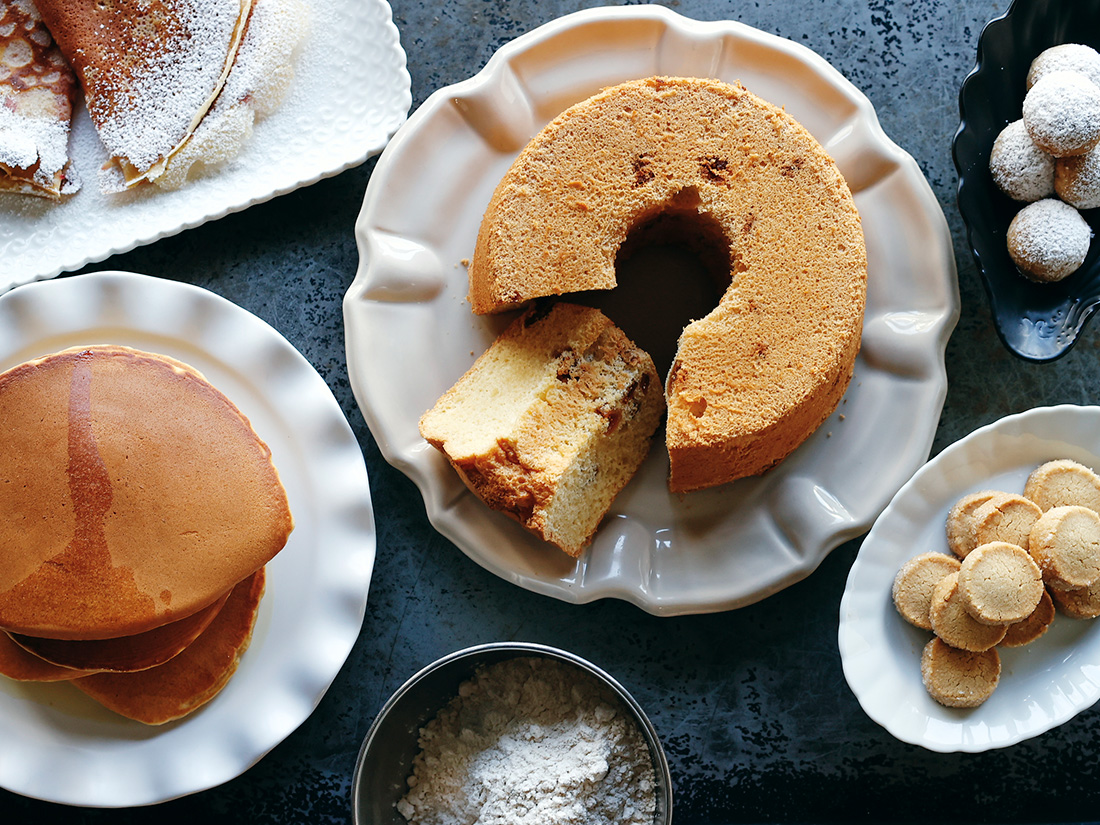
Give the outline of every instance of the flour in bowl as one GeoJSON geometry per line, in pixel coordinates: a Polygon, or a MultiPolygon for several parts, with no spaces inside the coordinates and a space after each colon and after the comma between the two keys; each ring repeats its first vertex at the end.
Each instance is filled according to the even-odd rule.
{"type": "Polygon", "coordinates": [[[458,694],[420,732],[420,748],[408,781],[409,791],[397,804],[398,811],[413,825],[652,825],[655,815],[655,777],[649,751],[636,723],[615,695],[589,675],[554,659],[530,657],[508,660],[483,669],[460,686],[458,694]]]}

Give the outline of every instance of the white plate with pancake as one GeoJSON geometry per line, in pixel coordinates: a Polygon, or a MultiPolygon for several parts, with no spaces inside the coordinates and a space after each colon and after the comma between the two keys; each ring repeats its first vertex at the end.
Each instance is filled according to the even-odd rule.
{"type": "Polygon", "coordinates": [[[153,728],[116,716],[65,683],[21,683],[0,677],[0,786],[24,795],[65,804],[104,807],[147,805],[212,787],[238,776],[291,733],[310,715],[346,660],[361,628],[375,553],[375,531],[366,469],[359,445],[326,382],[291,344],[264,321],[217,295],[194,286],[130,273],[103,272],[29,284],[0,295],[0,371],[42,354],[89,343],[114,343],[165,354],[194,366],[239,407],[272,450],[296,523],[286,547],[267,566],[267,584],[251,644],[230,682],[210,703],[177,722],[153,728]]]}
{"type": "Polygon", "coordinates": [[[804,47],[734,22],[698,23],[656,6],[598,8],[569,15],[522,36],[500,49],[477,76],[434,93],[396,134],[373,172],[356,229],[361,265],[344,301],[349,371],[356,398],[384,456],[419,485],[431,523],[477,563],[519,586],[573,603],[617,596],[660,616],[731,609],[759,600],[809,575],[834,546],[865,531],[896,491],[927,458],[945,395],[944,348],[958,316],[959,302],[951,240],[944,216],[915,161],[884,136],[869,100],[819,56],[804,47]],[[477,317],[468,306],[465,262],[472,256],[481,216],[497,183],[528,140],[561,111],[608,85],[653,74],[714,76],[743,85],[798,118],[837,160],[861,211],[867,238],[869,285],[863,347],[848,394],[835,414],[795,453],[766,475],[679,497],[667,490],[668,460],[660,433],[644,465],[616,501],[589,549],[576,561],[534,537],[502,514],[488,510],[418,433],[417,421],[489,345],[514,315],[477,317]]]}
{"type": "Polygon", "coordinates": [[[100,193],[96,173],[107,157],[81,101],[74,114],[70,151],[84,186],[75,196],[60,204],[32,197],[0,193],[0,289],[59,274],[177,233],[335,175],[378,153],[405,119],[411,103],[410,76],[389,5],[385,0],[307,0],[310,18],[301,23],[309,28],[295,63],[295,77],[288,97],[274,113],[257,123],[253,134],[236,159],[175,191],[161,191],[152,186],[114,196],[100,193]]]}
{"type": "Polygon", "coordinates": [[[1008,746],[1064,723],[1100,699],[1100,622],[1070,619],[1059,612],[1047,633],[1027,646],[999,649],[1003,670],[993,695],[977,708],[967,710],[944,707],[933,700],[922,685],[920,655],[932,634],[909,625],[897,612],[890,597],[893,581],[904,561],[925,552],[947,552],[945,525],[949,508],[964,495],[984,489],[1022,493],[1029,472],[1048,460],[1067,458],[1095,468],[1100,466],[1100,407],[1065,406],[1036,408],[998,421],[977,430],[944,450],[920,469],[896,495],[868,534],[850,571],[840,608],[839,645],[846,679],[867,714],[898,739],[939,752],[977,752],[1008,746]]]}

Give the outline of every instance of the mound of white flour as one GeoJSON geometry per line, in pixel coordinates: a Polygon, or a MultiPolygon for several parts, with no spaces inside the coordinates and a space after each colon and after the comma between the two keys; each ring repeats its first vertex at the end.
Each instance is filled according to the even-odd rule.
{"type": "Polygon", "coordinates": [[[591,676],[555,660],[532,657],[505,661],[479,671],[419,734],[420,753],[415,758],[407,795],[397,804],[398,811],[414,825],[652,825],[655,814],[655,778],[648,750],[637,725],[613,694],[591,676]]]}

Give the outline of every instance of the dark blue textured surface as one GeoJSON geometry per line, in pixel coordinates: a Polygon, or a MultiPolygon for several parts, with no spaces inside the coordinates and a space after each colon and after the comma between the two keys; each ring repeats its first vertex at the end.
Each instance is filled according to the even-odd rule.
{"type": "MultiPolygon", "coordinates": [[[[350,782],[359,745],[382,702],[412,673],[443,654],[474,643],[511,639],[540,642],[572,650],[608,671],[635,694],[661,735],[672,763],[677,823],[945,821],[1053,822],[1097,819],[1100,800],[1100,708],[1089,710],[1059,729],[1009,749],[978,755],[938,755],[897,741],[864,716],[843,679],[836,640],[840,596],[859,542],[838,547],[810,578],[758,605],[726,614],[660,620],[618,601],[574,607],[512,587],[477,566],[431,529],[414,485],[382,460],[351,395],[345,365],[340,303],[358,264],[352,229],[373,162],[338,177],[88,268],[131,270],[200,284],[248,308],[281,330],[323,374],[349,417],[367,458],[378,529],[378,558],[361,638],[321,704],[303,726],[241,777],[213,790],[161,805],[129,811],[84,810],[45,804],[0,791],[0,823],[341,823],[350,822],[350,782]]],[[[950,387],[934,451],[992,420],[1044,403],[1100,403],[1099,328],[1087,328],[1075,349],[1056,363],[1037,365],[1014,358],[999,341],[954,200],[956,180],[951,153],[960,84],[974,64],[978,34],[986,21],[1007,11],[1007,3],[972,0],[770,0],[727,2],[682,1],[667,4],[691,18],[735,19],[801,43],[825,56],[873,100],[886,132],[919,161],[949,220],[959,267],[963,314],[947,351],[950,387]]],[[[413,81],[414,107],[438,87],[472,76],[500,44],[558,15],[597,4],[559,1],[392,0],[413,81]]]]}

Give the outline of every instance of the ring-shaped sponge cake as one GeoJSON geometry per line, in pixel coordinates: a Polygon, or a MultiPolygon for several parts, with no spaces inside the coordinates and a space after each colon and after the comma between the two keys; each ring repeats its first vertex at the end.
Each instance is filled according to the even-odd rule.
{"type": "Polygon", "coordinates": [[[859,215],[845,180],[825,150],[794,118],[736,84],[693,78],[647,78],[609,88],[561,113],[530,142],[497,186],[483,218],[469,272],[469,301],[477,314],[511,310],[533,298],[616,287],[616,262],[621,250],[672,229],[680,240],[719,261],[718,274],[730,284],[713,312],[685,326],[667,382],[670,489],[681,493],[764,472],[788,455],[813,432],[836,407],[850,381],[860,343],[866,292],[866,255],[859,215]]]}

